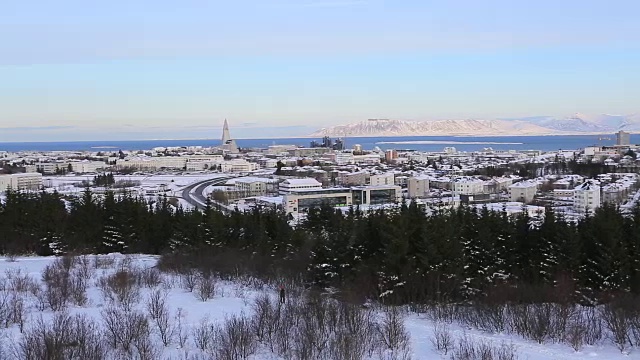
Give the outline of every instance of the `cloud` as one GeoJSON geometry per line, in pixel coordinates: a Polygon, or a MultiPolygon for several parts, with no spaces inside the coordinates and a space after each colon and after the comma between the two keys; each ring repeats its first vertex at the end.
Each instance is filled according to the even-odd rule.
{"type": "Polygon", "coordinates": [[[13,132],[34,131],[50,131],[63,130],[67,130],[75,128],[75,126],[33,126],[31,127],[4,127],[0,128],[1,131],[13,132]]]}

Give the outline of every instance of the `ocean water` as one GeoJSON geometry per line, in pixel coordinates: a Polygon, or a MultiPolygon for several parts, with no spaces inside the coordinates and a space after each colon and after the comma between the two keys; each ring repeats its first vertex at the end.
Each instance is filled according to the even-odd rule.
{"type": "MultiPolygon", "coordinates": [[[[450,146],[454,147],[459,151],[478,151],[488,147],[498,150],[541,150],[545,151],[560,150],[573,150],[595,145],[602,146],[615,144],[615,135],[611,134],[598,135],[544,136],[512,136],[478,137],[430,136],[408,137],[354,137],[345,139],[346,147],[351,148],[356,144],[360,144],[364,150],[370,150],[377,146],[384,150],[389,149],[427,151],[441,151],[445,147],[450,146]]],[[[221,145],[219,139],[205,139],[203,140],[149,140],[127,141],[88,141],[66,142],[0,142],[0,151],[16,152],[21,151],[98,151],[109,152],[121,150],[147,150],[156,147],[195,146],[201,145],[205,147],[221,145]]],[[[312,140],[321,140],[310,138],[281,138],[277,139],[236,139],[238,146],[245,148],[265,148],[271,145],[282,145],[289,144],[303,146],[308,146],[312,140]]],[[[635,134],[631,136],[631,143],[640,143],[640,134],[635,134]]]]}

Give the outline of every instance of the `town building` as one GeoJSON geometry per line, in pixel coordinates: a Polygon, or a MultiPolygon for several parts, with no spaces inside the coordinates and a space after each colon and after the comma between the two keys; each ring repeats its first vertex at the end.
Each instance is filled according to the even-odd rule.
{"type": "Polygon", "coordinates": [[[15,173],[17,174],[0,175],[0,192],[4,192],[8,189],[19,190],[38,190],[43,186],[43,181],[42,174],[38,173],[15,173]]]}
{"type": "Polygon", "coordinates": [[[408,178],[407,183],[408,194],[409,198],[418,198],[426,196],[429,192],[429,176],[418,176],[416,177],[412,177],[408,178]]]}
{"type": "Polygon", "coordinates": [[[580,214],[590,213],[596,210],[601,204],[601,187],[596,181],[592,180],[588,180],[583,183],[574,189],[574,211],[580,214]]]}
{"type": "Polygon", "coordinates": [[[392,173],[388,172],[386,173],[378,174],[374,174],[370,176],[369,181],[369,185],[376,186],[391,185],[395,185],[395,175],[392,173]]]}
{"type": "Polygon", "coordinates": [[[307,190],[322,190],[322,184],[315,179],[311,178],[300,178],[298,179],[288,179],[284,181],[279,184],[279,194],[284,195],[288,194],[294,191],[307,190]]]}
{"type": "Polygon", "coordinates": [[[471,195],[480,194],[484,192],[484,181],[476,178],[470,177],[458,177],[453,180],[453,191],[457,194],[462,194],[471,195]]]}
{"type": "Polygon", "coordinates": [[[81,161],[79,162],[71,162],[71,170],[75,173],[94,173],[104,169],[109,166],[105,162],[99,161],[81,161]]]}
{"type": "Polygon", "coordinates": [[[400,186],[392,185],[382,185],[378,186],[362,186],[352,187],[353,201],[353,205],[376,205],[388,203],[399,203],[402,199],[402,190],[400,186]]]}
{"type": "Polygon", "coordinates": [[[241,194],[242,197],[259,196],[265,196],[269,194],[278,194],[278,180],[274,179],[251,177],[242,177],[234,180],[234,187],[237,193],[241,194]]]}
{"type": "Polygon", "coordinates": [[[526,180],[515,183],[510,186],[509,185],[510,201],[514,202],[518,202],[529,203],[533,202],[535,196],[537,192],[538,186],[537,182],[532,180],[526,180]]]}
{"type": "Polygon", "coordinates": [[[350,206],[353,204],[352,199],[352,193],[350,188],[300,188],[291,190],[283,196],[283,207],[286,213],[297,218],[299,214],[308,212],[309,209],[326,205],[337,207],[340,206],[350,206]]]}
{"type": "Polygon", "coordinates": [[[616,135],[616,145],[619,146],[626,146],[630,145],[630,133],[620,130],[616,135]]]}

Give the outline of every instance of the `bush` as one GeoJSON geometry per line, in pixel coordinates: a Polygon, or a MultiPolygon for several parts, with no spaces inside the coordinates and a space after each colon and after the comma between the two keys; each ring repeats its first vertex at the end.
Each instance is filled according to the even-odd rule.
{"type": "Polygon", "coordinates": [[[257,351],[257,342],[251,330],[251,325],[249,319],[241,315],[242,316],[233,316],[225,320],[224,324],[216,329],[215,334],[215,355],[216,359],[234,360],[239,359],[246,359],[257,351]]]}
{"type": "Polygon", "coordinates": [[[173,332],[170,313],[166,303],[167,293],[160,289],[157,289],[151,293],[147,302],[147,311],[151,320],[154,324],[161,340],[164,346],[168,346],[170,343],[172,338],[173,332]]]}
{"type": "Polygon", "coordinates": [[[81,315],[71,316],[64,314],[57,314],[50,324],[41,318],[28,329],[16,347],[16,356],[22,359],[31,360],[45,359],[52,360],[98,360],[107,359],[107,350],[98,325],[91,319],[81,315]]]}
{"type": "Polygon", "coordinates": [[[197,277],[196,285],[197,295],[198,299],[204,302],[214,297],[215,289],[215,279],[211,276],[207,274],[202,274],[197,277]]]}
{"type": "Polygon", "coordinates": [[[98,286],[100,287],[104,299],[112,303],[116,303],[120,305],[125,309],[129,310],[135,304],[139,301],[140,293],[140,288],[137,282],[137,276],[136,274],[126,270],[119,270],[112,274],[101,277],[98,282],[98,286]]]}

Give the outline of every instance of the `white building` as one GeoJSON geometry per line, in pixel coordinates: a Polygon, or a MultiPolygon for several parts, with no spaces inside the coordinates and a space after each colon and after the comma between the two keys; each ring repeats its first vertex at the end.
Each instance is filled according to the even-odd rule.
{"type": "Polygon", "coordinates": [[[283,206],[286,213],[296,217],[301,213],[306,213],[311,208],[318,207],[323,205],[338,206],[352,206],[352,193],[350,189],[346,188],[340,188],[314,189],[310,188],[308,189],[293,189],[283,197],[283,206]]]}
{"type": "Polygon", "coordinates": [[[592,212],[596,210],[601,204],[600,196],[601,190],[600,185],[596,182],[592,180],[588,180],[574,189],[574,209],[577,213],[584,214],[588,212],[592,212]]]}
{"type": "Polygon", "coordinates": [[[307,190],[322,190],[322,184],[315,179],[311,178],[301,178],[299,179],[288,179],[280,183],[279,188],[279,194],[284,195],[288,194],[294,191],[307,190]]]}
{"type": "Polygon", "coordinates": [[[232,159],[234,160],[225,161],[219,164],[221,172],[228,173],[246,173],[257,170],[260,166],[256,163],[249,162],[243,159],[232,159]]]}
{"type": "Polygon", "coordinates": [[[69,166],[69,163],[63,162],[47,162],[45,163],[41,162],[35,164],[38,172],[44,174],[54,174],[58,172],[59,171],[67,171],[69,166]]]}
{"type": "Polygon", "coordinates": [[[274,179],[251,177],[246,177],[242,178],[235,179],[234,184],[235,190],[244,196],[248,197],[251,196],[264,196],[268,194],[277,192],[278,184],[277,186],[278,180],[274,179]]]}
{"type": "Polygon", "coordinates": [[[373,186],[394,185],[395,183],[395,177],[393,173],[382,173],[384,174],[379,174],[371,175],[369,179],[369,184],[373,186]]]}
{"type": "Polygon", "coordinates": [[[416,177],[410,177],[407,181],[408,196],[411,198],[416,198],[423,197],[429,193],[429,177],[425,176],[420,176],[416,177]]]}
{"type": "Polygon", "coordinates": [[[341,165],[354,164],[354,157],[353,153],[347,152],[337,152],[335,155],[335,160],[337,165],[341,165]]]}
{"type": "Polygon", "coordinates": [[[534,199],[537,192],[537,182],[532,180],[526,180],[524,181],[518,182],[509,186],[510,199],[512,202],[516,202],[531,203],[534,199]]]}
{"type": "Polygon", "coordinates": [[[42,178],[42,174],[38,173],[18,173],[16,174],[4,175],[0,175],[0,192],[3,192],[10,188],[16,190],[37,190],[41,188],[43,183],[42,178]]]}
{"type": "Polygon", "coordinates": [[[81,161],[79,162],[72,162],[71,165],[72,171],[76,173],[93,173],[104,169],[109,166],[104,162],[98,161],[81,161]]]}
{"type": "Polygon", "coordinates": [[[453,180],[453,190],[456,194],[471,195],[482,194],[484,191],[484,181],[476,178],[470,177],[458,177],[453,180]]]}

